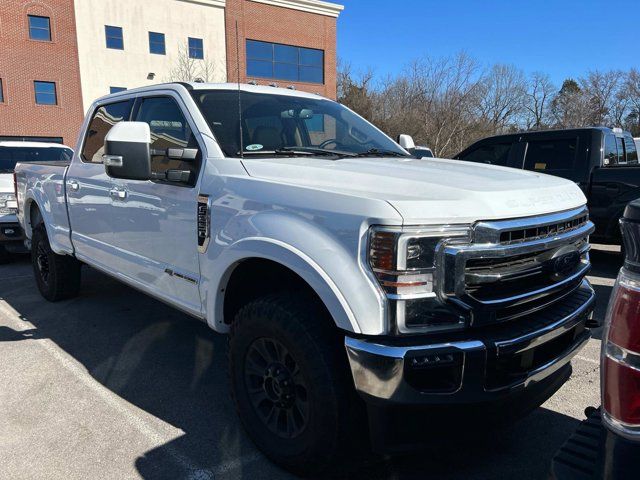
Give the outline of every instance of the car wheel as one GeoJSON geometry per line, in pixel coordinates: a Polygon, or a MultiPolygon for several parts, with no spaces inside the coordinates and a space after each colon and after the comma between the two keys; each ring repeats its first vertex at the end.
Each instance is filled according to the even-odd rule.
{"type": "Polygon", "coordinates": [[[70,298],[77,296],[80,288],[81,274],[81,264],[75,258],[65,255],[58,255],[51,249],[44,225],[41,224],[34,229],[31,247],[31,256],[34,273],[39,291],[44,298],[52,302],[70,298]]]}
{"type": "Polygon", "coordinates": [[[242,308],[235,317],[230,334],[229,363],[232,394],[243,426],[257,447],[276,463],[295,473],[305,475],[317,475],[336,465],[346,452],[349,437],[354,431],[353,420],[358,416],[351,414],[354,406],[360,407],[352,384],[343,341],[321,304],[292,294],[277,294],[254,300],[242,308]]]}

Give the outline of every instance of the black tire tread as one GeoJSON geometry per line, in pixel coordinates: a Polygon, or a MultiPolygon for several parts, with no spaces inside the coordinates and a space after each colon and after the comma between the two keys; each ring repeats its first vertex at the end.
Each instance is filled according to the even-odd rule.
{"type": "MultiPolygon", "coordinates": [[[[320,363],[315,362],[315,371],[311,372],[310,378],[319,378],[326,377],[326,371],[331,372],[331,381],[322,386],[331,390],[328,400],[327,408],[333,408],[336,416],[332,431],[317,442],[324,445],[324,449],[294,458],[284,458],[264,449],[263,452],[275,462],[295,473],[303,475],[333,474],[347,458],[349,441],[357,427],[353,421],[358,417],[353,408],[363,408],[356,395],[351,378],[342,337],[334,326],[332,320],[317,300],[294,292],[283,292],[265,296],[250,302],[240,309],[231,325],[229,340],[229,371],[232,396],[238,416],[244,421],[233,380],[234,364],[233,349],[239,336],[246,334],[246,328],[251,329],[251,323],[257,319],[269,318],[301,341],[310,340],[305,346],[314,351],[308,351],[312,358],[322,359],[320,363]]],[[[249,429],[245,423],[245,431],[249,429]]]]}

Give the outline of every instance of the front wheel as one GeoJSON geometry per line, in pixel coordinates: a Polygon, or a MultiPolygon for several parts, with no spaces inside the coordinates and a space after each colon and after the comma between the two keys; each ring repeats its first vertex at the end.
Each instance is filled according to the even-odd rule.
{"type": "Polygon", "coordinates": [[[238,413],[245,429],[257,447],[276,463],[298,474],[319,474],[332,467],[345,454],[349,436],[354,432],[354,406],[361,407],[353,389],[342,338],[332,326],[321,305],[289,294],[275,294],[252,301],[239,311],[232,326],[229,353],[231,386],[238,413]]]}
{"type": "Polygon", "coordinates": [[[31,248],[31,259],[37,286],[42,296],[47,300],[53,302],[77,296],[80,288],[81,274],[81,264],[73,257],[57,254],[51,249],[44,225],[40,225],[34,229],[31,248]]]}

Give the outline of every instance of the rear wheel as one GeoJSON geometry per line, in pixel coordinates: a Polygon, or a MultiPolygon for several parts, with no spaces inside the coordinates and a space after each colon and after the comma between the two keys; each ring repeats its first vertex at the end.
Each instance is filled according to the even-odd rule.
{"type": "Polygon", "coordinates": [[[239,311],[232,326],[229,351],[231,386],[238,413],[245,429],[257,447],[276,463],[298,474],[318,474],[333,468],[346,455],[349,436],[354,432],[355,408],[363,409],[353,389],[342,339],[318,302],[298,298],[294,295],[285,293],[267,296],[253,301],[239,311]]]}
{"type": "Polygon", "coordinates": [[[44,225],[41,224],[34,229],[32,240],[31,256],[34,273],[39,291],[44,298],[53,302],[77,296],[80,288],[81,272],[81,264],[75,258],[64,255],[59,255],[52,251],[49,242],[44,225]]]}

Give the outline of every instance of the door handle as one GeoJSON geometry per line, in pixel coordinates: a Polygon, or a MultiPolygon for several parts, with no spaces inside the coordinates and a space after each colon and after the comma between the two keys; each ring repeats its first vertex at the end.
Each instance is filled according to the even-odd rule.
{"type": "Polygon", "coordinates": [[[109,191],[110,196],[115,199],[123,200],[127,197],[127,193],[126,190],[123,190],[115,188],[109,191]]]}
{"type": "Polygon", "coordinates": [[[80,187],[79,183],[78,182],[74,180],[71,180],[67,182],[68,187],[73,191],[78,191],[80,187]]]}

